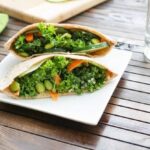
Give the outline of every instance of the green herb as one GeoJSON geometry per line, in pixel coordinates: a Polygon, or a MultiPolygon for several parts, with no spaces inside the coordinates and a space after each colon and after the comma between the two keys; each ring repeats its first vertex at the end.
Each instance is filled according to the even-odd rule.
{"type": "Polygon", "coordinates": [[[44,23],[39,23],[36,30],[33,31],[35,32],[29,31],[19,36],[14,44],[14,48],[18,54],[24,57],[29,56],[36,54],[42,53],[53,52],[76,52],[76,53],[80,52],[89,53],[91,49],[92,52],[93,51],[98,49],[102,49],[110,46],[109,45],[107,42],[101,42],[99,37],[89,32],[88,32],[81,30],[67,29],[60,27],[56,27],[52,25],[48,25],[44,23]],[[26,41],[26,37],[27,33],[32,33],[34,38],[33,41],[29,42],[26,41]],[[29,54],[27,55],[23,56],[25,55],[23,54],[29,54]],[[89,51],[84,51],[84,50],[88,50],[89,51]]]}
{"type": "Polygon", "coordinates": [[[16,50],[20,49],[25,43],[25,37],[26,36],[22,35],[20,36],[19,36],[15,43],[15,46],[16,50]]]}
{"type": "Polygon", "coordinates": [[[7,14],[0,13],[0,33],[4,30],[8,22],[9,18],[7,14]]]}

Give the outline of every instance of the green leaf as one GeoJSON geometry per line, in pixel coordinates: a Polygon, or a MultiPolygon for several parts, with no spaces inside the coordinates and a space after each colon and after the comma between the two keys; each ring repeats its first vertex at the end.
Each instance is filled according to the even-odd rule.
{"type": "Polygon", "coordinates": [[[9,18],[7,14],[0,13],[0,33],[4,30],[8,22],[9,18]]]}
{"type": "Polygon", "coordinates": [[[103,49],[109,47],[109,44],[106,42],[102,42],[97,44],[92,44],[83,48],[84,49],[79,48],[81,49],[77,50],[79,53],[86,52],[93,52],[97,50],[103,49]]]}

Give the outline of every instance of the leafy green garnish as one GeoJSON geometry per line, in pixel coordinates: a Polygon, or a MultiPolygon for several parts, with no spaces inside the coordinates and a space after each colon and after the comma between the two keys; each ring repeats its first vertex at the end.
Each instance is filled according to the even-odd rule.
{"type": "Polygon", "coordinates": [[[49,41],[53,39],[52,38],[56,33],[56,28],[55,27],[51,25],[52,26],[47,26],[47,25],[43,23],[39,23],[38,28],[40,31],[43,37],[47,38],[45,39],[49,41]]]}
{"type": "Polygon", "coordinates": [[[7,14],[0,13],[0,33],[4,30],[8,22],[9,18],[7,14]]]}
{"type": "Polygon", "coordinates": [[[20,36],[19,36],[15,43],[15,46],[16,50],[20,49],[25,43],[25,37],[26,36],[22,35],[20,36]]]}

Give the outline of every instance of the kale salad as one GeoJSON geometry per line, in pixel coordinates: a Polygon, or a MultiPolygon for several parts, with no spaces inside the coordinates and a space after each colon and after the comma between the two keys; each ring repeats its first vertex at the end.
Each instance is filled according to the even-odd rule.
{"type": "Polygon", "coordinates": [[[81,29],[80,27],[79,29],[75,28],[66,28],[65,26],[61,25],[55,25],[43,23],[38,23],[34,29],[30,29],[24,32],[18,36],[17,37],[14,41],[12,45],[12,47],[16,53],[22,57],[28,57],[37,54],[46,53],[61,52],[80,53],[89,54],[96,51],[109,48],[111,44],[99,36],[87,30],[81,29]]]}
{"type": "MultiPolygon", "coordinates": [[[[45,59],[39,67],[33,71],[26,73],[24,73],[16,77],[13,82],[9,85],[9,89],[13,94],[17,94],[18,97],[33,98],[39,95],[47,93],[52,99],[57,99],[59,95],[68,94],[70,93],[79,94],[79,95],[86,92],[93,92],[99,89],[107,82],[108,78],[109,70],[102,66],[100,66],[82,59],[73,59],[68,57],[60,56],[53,56],[55,57],[45,59]]],[[[81,56],[77,56],[75,57],[79,57],[81,56]]]]}

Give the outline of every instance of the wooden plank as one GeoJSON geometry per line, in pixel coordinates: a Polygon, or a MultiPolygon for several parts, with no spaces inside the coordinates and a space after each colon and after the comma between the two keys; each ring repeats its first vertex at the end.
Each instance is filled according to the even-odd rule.
{"type": "Polygon", "coordinates": [[[0,55],[0,61],[6,56],[2,54],[1,54],[0,55]]]}
{"type": "Polygon", "coordinates": [[[3,35],[1,35],[0,38],[0,40],[5,41],[9,40],[10,37],[3,35]]]}
{"type": "MultiPolygon", "coordinates": [[[[143,134],[150,135],[150,130],[149,132],[150,125],[150,124],[149,124],[142,122],[126,118],[125,118],[118,116],[110,114],[104,114],[100,122],[102,124],[103,124],[116,127],[127,130],[134,132],[140,133],[143,134]]],[[[96,134],[97,132],[98,131],[94,131],[92,132],[96,134]]]]}
{"type": "Polygon", "coordinates": [[[111,140],[107,138],[103,138],[101,137],[100,141],[97,146],[96,149],[97,150],[110,150],[111,147],[111,150],[120,150],[120,149],[124,150],[122,149],[127,150],[131,150],[129,149],[134,150],[149,150],[147,148],[141,147],[134,145],[133,145],[126,143],[121,142],[111,139],[113,140],[111,140]]]}
{"type": "Polygon", "coordinates": [[[65,144],[67,143],[62,143],[58,141],[54,141],[54,140],[43,137],[38,136],[33,134],[28,133],[13,129],[8,128],[3,126],[0,126],[0,145],[0,149],[3,150],[20,150],[18,149],[25,150],[30,150],[28,149],[37,150],[49,149],[56,150],[61,149],[68,150],[72,149],[73,150],[85,150],[85,148],[78,147],[71,145],[65,144]]]}
{"type": "Polygon", "coordinates": [[[150,114],[147,112],[143,112],[138,110],[132,109],[126,107],[122,107],[115,105],[109,104],[105,111],[107,113],[120,116],[125,117],[127,118],[136,120],[148,123],[150,123],[150,114]]]}
{"type": "Polygon", "coordinates": [[[144,76],[136,74],[125,72],[124,73],[122,77],[122,79],[126,79],[131,81],[135,81],[141,83],[150,84],[150,80],[148,76],[144,76]]]}
{"type": "Polygon", "coordinates": [[[132,60],[130,60],[129,64],[133,66],[135,66],[145,68],[150,69],[150,63],[143,62],[132,60]]]}
{"type": "MultiPolygon", "coordinates": [[[[120,128],[123,128],[141,133],[148,134],[150,135],[150,129],[149,131],[150,125],[149,123],[147,123],[150,119],[149,119],[150,105],[146,105],[129,101],[123,100],[121,100],[117,98],[112,98],[114,99],[111,99],[110,103],[107,108],[104,116],[107,114],[111,114],[109,118],[106,119],[106,117],[101,120],[104,123],[109,125],[113,125],[120,128]],[[112,124],[111,122],[112,120],[112,124]]],[[[64,122],[64,120],[63,119],[47,115],[39,112],[35,112],[31,110],[26,109],[8,105],[6,104],[1,104],[0,107],[3,110],[21,114],[26,116],[48,121],[49,119],[51,124],[54,120],[59,120],[56,124],[64,122]],[[47,118],[44,117],[46,116],[47,118]]],[[[5,117],[6,121],[9,121],[9,117],[5,117]]],[[[68,126],[70,121],[68,121],[66,119],[66,124],[68,124],[68,126]]],[[[3,111],[1,115],[2,117],[3,115],[3,111]]],[[[95,134],[97,133],[95,132],[94,132],[95,134]]],[[[12,119],[14,118],[13,116],[12,119]]]]}
{"type": "Polygon", "coordinates": [[[7,37],[11,37],[18,31],[16,30],[12,30],[8,28],[5,28],[7,29],[3,31],[2,35],[9,36],[7,37]]]}
{"type": "Polygon", "coordinates": [[[76,124],[71,122],[71,125],[69,125],[69,121],[67,126],[62,126],[65,125],[62,119],[60,119],[60,126],[57,124],[47,124],[33,119],[20,116],[14,115],[7,113],[3,112],[2,111],[1,116],[3,116],[2,113],[4,113],[5,118],[0,118],[0,120],[1,124],[21,130],[25,132],[29,132],[49,138],[65,142],[70,142],[70,144],[79,145],[83,145],[84,142],[84,144],[85,148],[87,146],[92,149],[96,147],[99,142],[99,135],[109,138],[111,138],[122,141],[135,144],[135,145],[147,147],[149,146],[149,142],[145,140],[144,141],[142,140],[146,138],[149,136],[142,134],[141,134],[134,132],[129,131],[120,129],[112,126],[106,126],[102,124],[99,126],[92,127],[83,125],[81,124],[76,124]],[[93,135],[89,133],[96,133],[96,135],[93,135]],[[136,142],[136,141],[140,141],[140,144],[136,142]],[[84,132],[82,131],[88,131],[88,133],[84,132]],[[17,123],[19,120],[19,124],[17,123]]]}
{"type": "Polygon", "coordinates": [[[145,58],[143,53],[134,53],[132,56],[132,60],[137,60],[138,61],[145,62],[145,58]]]}
{"type": "MultiPolygon", "coordinates": [[[[94,23],[92,24],[90,24],[86,23],[86,20],[82,18],[80,20],[78,19],[79,21],[74,21],[76,20],[70,21],[70,20],[66,22],[69,23],[78,24],[92,27],[113,38],[113,37],[117,37],[115,39],[118,41],[122,41],[123,39],[126,43],[126,40],[137,41],[140,45],[140,42],[138,42],[139,41],[143,41],[144,40],[144,36],[136,36],[135,34],[129,33],[120,32],[115,30],[105,29],[103,28],[105,27],[99,27],[100,22],[94,21],[95,20],[91,20],[89,21],[94,23]],[[83,22],[81,22],[82,19],[83,22]]],[[[86,19],[89,20],[89,19],[90,18],[86,19]]]]}
{"type": "MultiPolygon", "coordinates": [[[[49,149],[54,150],[62,149],[63,147],[63,150],[85,150],[85,148],[83,148],[71,145],[67,145],[67,144],[56,141],[53,141],[53,140],[41,137],[31,134],[24,132],[26,133],[16,130],[1,126],[0,129],[1,132],[2,130],[0,137],[2,137],[1,141],[0,142],[0,146],[1,150],[8,150],[9,147],[9,150],[16,150],[20,149],[24,150],[28,149],[37,150],[49,149]],[[16,145],[15,144],[13,144],[18,142],[20,144],[16,145]]],[[[101,137],[100,142],[99,141],[95,149],[101,150],[106,149],[104,150],[109,150],[111,146],[111,149],[113,150],[119,150],[119,147],[122,146],[122,147],[134,150],[146,150],[147,148],[140,147],[126,143],[103,137],[101,137]],[[108,144],[109,142],[109,146],[108,144]]]]}
{"type": "Polygon", "coordinates": [[[85,17],[79,16],[77,19],[77,20],[73,18],[73,20],[66,21],[69,23],[78,24],[79,24],[92,27],[97,29],[97,30],[109,35],[115,35],[119,37],[130,37],[129,40],[130,38],[133,39],[143,40],[143,38],[144,36],[140,34],[138,36],[138,33],[136,37],[135,35],[136,33],[122,31],[121,29],[118,29],[119,27],[115,29],[114,28],[112,29],[105,24],[102,24],[102,21],[96,20],[93,16],[93,20],[91,17],[87,18],[89,17],[85,17]],[[92,24],[88,22],[93,22],[93,24],[92,24]],[[82,20],[83,22],[80,21],[82,20]]]}
{"type": "Polygon", "coordinates": [[[112,104],[116,105],[119,106],[117,105],[132,109],[141,111],[150,113],[150,106],[148,105],[147,105],[140,103],[135,102],[122,99],[118,98],[112,97],[109,103],[112,104]]]}
{"type": "Polygon", "coordinates": [[[146,8],[147,1],[145,0],[138,0],[140,1],[134,0],[130,1],[126,0],[123,1],[119,0],[115,0],[111,1],[105,2],[105,4],[97,6],[96,9],[99,9],[104,6],[108,7],[119,8],[126,9],[126,10],[130,9],[136,11],[140,11],[138,12],[142,11],[144,12],[146,11],[145,7],[146,8]]]}
{"type": "Polygon", "coordinates": [[[9,52],[2,47],[0,47],[0,55],[2,55],[3,57],[2,58],[0,57],[0,62],[1,60],[1,59],[5,56],[4,55],[6,56],[8,53],[9,52]]]}
{"type": "Polygon", "coordinates": [[[29,132],[38,135],[43,136],[47,138],[54,139],[58,141],[64,142],[73,145],[83,146],[84,144],[84,147],[92,149],[96,149],[95,148],[99,140],[99,136],[76,130],[76,131],[66,127],[55,124],[49,123],[50,124],[39,122],[41,121],[30,119],[32,118],[21,117],[23,116],[12,115],[8,113],[2,112],[0,112],[1,115],[6,117],[5,118],[0,118],[1,121],[0,122],[1,125],[9,126],[9,127],[21,130],[25,132],[29,132]],[[10,121],[8,124],[8,120],[10,121]],[[9,119],[7,118],[11,118],[9,119]]]}
{"type": "Polygon", "coordinates": [[[120,80],[119,85],[118,83],[118,87],[120,87],[133,90],[145,93],[149,93],[150,95],[150,85],[141,83],[139,83],[131,81],[124,80],[120,80]]]}
{"type": "Polygon", "coordinates": [[[81,16],[76,17],[78,18],[72,19],[75,21],[79,19],[79,18],[84,20],[86,22],[93,20],[98,21],[98,22],[100,25],[100,27],[104,27],[105,29],[115,30],[116,31],[120,31],[124,32],[137,34],[137,36],[141,35],[143,36],[142,32],[144,32],[144,28],[145,22],[140,23],[136,24],[138,21],[143,18],[146,17],[146,13],[136,12],[135,11],[133,15],[133,11],[127,10],[126,11],[121,9],[120,10],[115,8],[111,9],[107,7],[106,8],[97,10],[93,9],[88,12],[86,12],[81,16]],[[135,27],[131,26],[132,23],[137,25],[135,27]],[[135,17],[136,14],[137,16],[138,14],[139,18],[135,17]],[[107,23],[110,22],[111,22],[111,25],[107,23]],[[127,27],[124,29],[123,31],[123,27],[127,27]],[[134,28],[135,28],[135,30],[131,30],[134,28]],[[106,25],[105,28],[104,25],[105,25],[106,25]],[[96,12],[98,13],[95,13],[96,12]]]}
{"type": "Polygon", "coordinates": [[[126,72],[136,73],[137,74],[146,76],[150,76],[150,70],[146,68],[142,68],[128,65],[127,69],[126,67],[126,72]]]}
{"type": "Polygon", "coordinates": [[[19,20],[12,17],[9,18],[9,23],[14,25],[21,26],[25,26],[29,24],[29,23],[22,21],[19,20]]]}
{"type": "Polygon", "coordinates": [[[16,30],[17,31],[21,29],[27,25],[25,25],[21,26],[9,23],[8,22],[7,28],[11,30],[16,30]]]}
{"type": "Polygon", "coordinates": [[[149,94],[135,91],[127,89],[121,88],[119,88],[117,87],[113,95],[115,97],[129,100],[141,103],[144,103],[150,105],[150,99],[149,94]]]}

